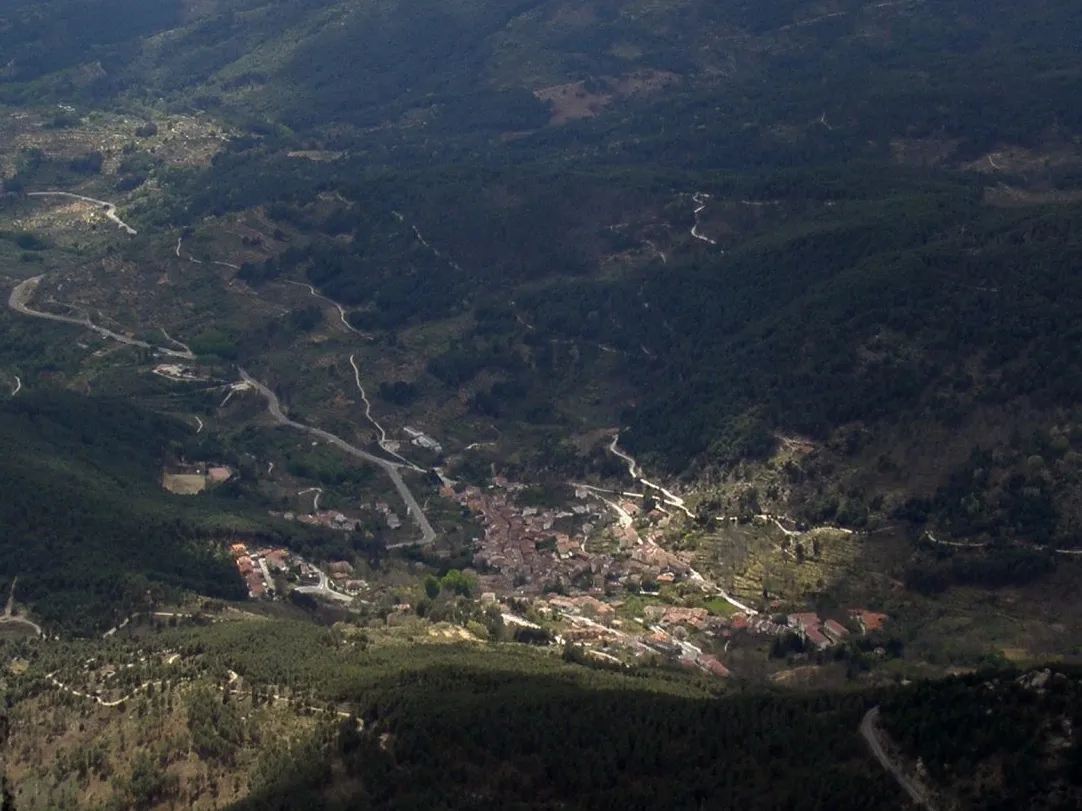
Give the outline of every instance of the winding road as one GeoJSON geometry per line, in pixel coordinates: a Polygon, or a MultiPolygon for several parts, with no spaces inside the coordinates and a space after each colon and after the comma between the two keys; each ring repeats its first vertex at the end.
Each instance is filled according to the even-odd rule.
{"type": "Polygon", "coordinates": [[[161,327],[161,331],[166,339],[171,343],[182,348],[185,353],[193,358],[195,357],[189,346],[173,338],[164,327],[161,327]]]}
{"type": "MultiPolygon", "coordinates": [[[[594,493],[595,497],[602,501],[616,513],[621,527],[633,526],[633,517],[618,504],[604,497],[600,493],[612,493],[627,498],[645,498],[645,488],[650,488],[662,494],[662,501],[669,506],[680,509],[689,517],[694,517],[682,499],[661,486],[647,480],[643,477],[641,468],[635,459],[618,448],[619,433],[615,433],[608,450],[626,462],[632,478],[643,485],[644,493],[638,493],[619,491],[609,491],[589,485],[573,482],[568,482],[572,487],[585,489],[594,493]]],[[[688,566],[689,579],[705,591],[711,591],[731,605],[752,617],[759,613],[756,609],[734,598],[721,586],[709,581],[693,568],[688,566]]],[[[648,542],[656,546],[652,540],[648,542]]]]}
{"type": "Polygon", "coordinates": [[[387,446],[388,444],[386,432],[380,424],[371,416],[371,404],[366,395],[360,379],[359,367],[355,359],[355,355],[351,354],[349,359],[355,375],[355,382],[365,406],[365,417],[376,428],[380,436],[378,443],[382,450],[398,459],[406,466],[418,472],[425,472],[423,468],[419,467],[387,446]]]}
{"type": "MultiPolygon", "coordinates": [[[[199,260],[191,255],[183,256],[180,251],[183,237],[178,237],[175,251],[177,258],[186,259],[191,263],[198,264],[205,264],[204,260],[199,260]]],[[[217,265],[240,271],[240,266],[232,263],[214,260],[209,260],[209,264],[217,265]]]]}
{"type": "Polygon", "coordinates": [[[25,280],[17,285],[9,296],[8,305],[11,309],[24,315],[79,326],[93,331],[104,337],[127,345],[150,349],[159,354],[189,360],[196,360],[195,354],[188,350],[177,350],[153,345],[147,342],[131,338],[95,324],[88,317],[78,318],[34,310],[27,305],[44,275],[40,275],[25,280]]]}
{"type": "Polygon", "coordinates": [[[330,588],[329,579],[323,571],[316,569],[320,580],[317,585],[295,587],[294,591],[301,593],[313,595],[318,595],[329,599],[347,603],[352,603],[353,597],[342,593],[330,588]]]}
{"type": "Polygon", "coordinates": [[[28,192],[27,197],[62,197],[98,205],[104,209],[106,218],[113,222],[121,229],[134,236],[138,232],[118,217],[116,213],[117,206],[112,203],[85,196],[63,191],[45,191],[43,192],[28,192]]]}
{"type": "Polygon", "coordinates": [[[379,457],[367,452],[324,430],[291,420],[283,412],[277,395],[268,387],[251,376],[243,368],[237,368],[243,381],[256,389],[267,400],[269,413],[279,423],[320,438],[332,444],[351,455],[379,466],[388,475],[405,504],[408,512],[423,534],[421,539],[406,545],[418,544],[425,545],[433,543],[436,538],[436,533],[424,514],[423,510],[402,478],[400,468],[413,469],[408,466],[379,457]]]}
{"type": "Polygon", "coordinates": [[[298,492],[298,496],[313,492],[314,494],[313,499],[312,512],[317,513],[319,509],[319,501],[323,492],[322,488],[316,487],[311,487],[298,492]]]}
{"type": "Polygon", "coordinates": [[[695,223],[691,230],[691,235],[696,239],[707,243],[711,245],[717,245],[716,241],[704,235],[699,231],[700,221],[700,214],[706,209],[706,202],[711,196],[701,192],[697,192],[693,194],[693,199],[697,207],[694,211],[695,223]]]}
{"type": "MultiPolygon", "coordinates": [[[[932,543],[938,545],[961,549],[984,549],[990,546],[990,542],[966,542],[942,540],[934,536],[930,531],[926,531],[922,537],[932,543]]],[[[1015,540],[1010,544],[1018,548],[1029,549],[1040,549],[1057,554],[1072,555],[1082,555],[1082,549],[1075,549],[1044,547],[1040,547],[1031,543],[1015,540]]]]}
{"type": "Polygon", "coordinates": [[[666,505],[679,509],[689,518],[694,517],[690,510],[686,507],[685,501],[663,487],[644,478],[642,469],[638,465],[634,458],[620,450],[618,446],[619,432],[613,436],[609,451],[626,462],[628,466],[629,473],[633,479],[638,481],[646,488],[650,488],[662,494],[662,499],[666,505]]]}
{"type": "Polygon", "coordinates": [[[15,384],[11,392],[12,397],[16,396],[21,390],[22,386],[21,378],[16,375],[14,376],[15,384]]]}
{"type": "Polygon", "coordinates": [[[16,575],[13,579],[3,613],[0,617],[0,624],[19,624],[27,626],[33,629],[38,637],[43,636],[43,630],[38,624],[24,617],[14,615],[15,592],[18,576],[16,575]]]}
{"type": "Polygon", "coordinates": [[[936,811],[928,800],[926,792],[923,786],[907,777],[902,771],[899,766],[892,761],[883,746],[876,724],[880,708],[876,707],[868,711],[863,718],[859,727],[859,731],[880,763],[894,778],[899,785],[918,806],[922,806],[931,811],[936,811]]]}
{"type": "Polygon", "coordinates": [[[341,323],[350,331],[358,335],[364,337],[364,333],[352,326],[349,322],[347,318],[345,309],[337,302],[318,292],[315,287],[310,284],[298,282],[291,280],[281,280],[286,283],[296,286],[307,288],[312,296],[327,302],[334,306],[338,310],[341,323]]]}

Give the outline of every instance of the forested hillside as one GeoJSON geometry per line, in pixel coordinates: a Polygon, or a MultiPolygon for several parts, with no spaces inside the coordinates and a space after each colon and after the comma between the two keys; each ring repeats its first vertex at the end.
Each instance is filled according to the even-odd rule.
{"type": "Polygon", "coordinates": [[[136,609],[189,592],[242,600],[248,593],[231,562],[223,556],[220,537],[231,521],[221,505],[180,503],[160,488],[161,466],[167,453],[178,449],[190,428],[116,400],[87,398],[56,390],[21,397],[0,404],[0,434],[3,442],[2,477],[6,487],[0,506],[5,596],[13,577],[18,577],[16,599],[31,606],[36,617],[51,630],[85,633],[107,625],[136,609]]]}
{"type": "Polygon", "coordinates": [[[1082,718],[1082,687],[1077,670],[1055,668],[1023,674],[1010,673],[974,675],[916,686],[891,697],[883,704],[883,726],[915,768],[942,794],[943,802],[969,809],[1004,809],[1021,808],[1074,809],[1082,800],[1082,744],[1075,729],[1082,718]]]}
{"type": "Polygon", "coordinates": [[[1072,564],[1082,547],[1082,14],[1056,0],[442,0],[0,0],[0,277],[11,297],[0,325],[0,601],[8,597],[0,643],[0,809],[135,809],[869,809],[898,808],[906,775],[924,782],[936,807],[997,811],[1080,806],[1079,675],[1068,665],[1023,674],[1006,663],[1078,659],[1072,564]],[[165,491],[163,472],[196,463],[192,496],[165,491]]]}
{"type": "MultiPolygon", "coordinates": [[[[3,205],[21,224],[3,229],[13,283],[54,253],[79,272],[44,283],[91,286],[99,304],[123,278],[126,312],[149,332],[180,318],[196,356],[272,369],[291,414],[366,426],[347,403],[355,348],[386,408],[437,433],[462,434],[446,446],[453,475],[483,480],[498,468],[551,483],[592,476],[612,483],[625,472],[595,433],[620,427],[620,444],[646,467],[699,492],[694,521],[768,513],[867,531],[891,526],[993,547],[977,566],[938,543],[921,549],[904,582],[929,595],[961,582],[1017,583],[1048,571],[1052,554],[1075,552],[1082,527],[1082,368],[1077,361],[1082,139],[1079,16],[1059,3],[704,2],[466,0],[448,4],[254,0],[144,3],[7,3],[2,11],[0,93],[13,143],[3,205]],[[118,199],[133,239],[109,244],[96,224],[66,242],[23,230],[45,207],[26,192],[56,187],[118,199]],[[283,290],[322,295],[278,319],[283,290]],[[509,438],[492,456],[461,456],[482,443],[468,433],[509,438]],[[140,271],[172,263],[160,284],[140,271]],[[358,340],[347,351],[327,325],[358,340]],[[780,460],[774,452],[794,446],[804,455],[780,460]]],[[[154,443],[129,435],[142,418],[32,417],[21,411],[47,402],[21,395],[10,404],[11,465],[28,484],[9,505],[17,536],[55,536],[72,555],[47,557],[37,543],[18,548],[9,572],[21,574],[20,597],[37,606],[60,605],[46,595],[79,591],[99,608],[144,589],[144,582],[240,595],[234,574],[201,545],[222,522],[214,507],[180,510],[156,490],[154,469],[180,429],[168,421],[145,426],[154,443]],[[70,450],[98,441],[66,432],[39,449],[41,429],[74,421],[135,449],[139,467],[115,468],[126,454],[70,450]],[[178,561],[157,554],[166,536],[177,537],[178,561]]],[[[77,359],[20,324],[5,357],[43,374],[77,359]]]]}
{"type": "MultiPolygon", "coordinates": [[[[124,18],[103,38],[94,26],[41,27],[39,6],[12,6],[5,36],[46,45],[51,61],[18,52],[0,81],[9,102],[48,92],[59,103],[150,112],[149,99],[221,120],[234,134],[209,167],[168,166],[141,152],[133,211],[146,228],[169,228],[258,209],[289,238],[286,247],[238,274],[255,287],[281,279],[308,281],[350,309],[350,325],[391,345],[399,333],[439,324],[455,333],[449,345],[425,347],[423,389],[468,395],[470,416],[561,433],[583,428],[582,380],[597,381],[592,413],[626,426],[624,444],[651,466],[695,480],[724,477],[741,461],[768,458],[780,436],[801,436],[824,448],[783,508],[860,527],[869,518],[926,522],[952,534],[1074,546],[1082,511],[1070,494],[1080,473],[1076,415],[1082,375],[1076,359],[1078,221],[1082,173],[1078,15],[1058,4],[792,2],[656,4],[603,0],[575,5],[501,0],[442,5],[234,0],[209,7],[174,4],[130,14],[116,3],[96,7],[97,21],[124,18]],[[948,449],[934,438],[946,431],[958,438],[948,449]]],[[[578,473],[573,456],[553,444],[533,455],[536,469],[578,473]]],[[[19,170],[16,189],[48,183],[48,176],[19,170]]]]}
{"type": "Polygon", "coordinates": [[[383,630],[343,623],[330,630],[303,623],[200,615],[169,627],[146,625],[104,641],[0,642],[0,653],[11,666],[5,681],[4,758],[16,807],[145,809],[217,805],[238,810],[395,808],[504,809],[700,808],[730,802],[754,809],[895,808],[905,801],[904,791],[875,758],[865,736],[868,711],[878,706],[875,733],[898,772],[918,782],[936,806],[981,809],[1077,807],[1079,676],[1071,667],[1030,670],[991,669],[945,680],[828,692],[758,687],[688,675],[684,671],[573,664],[574,655],[467,642],[403,645],[383,630]]]}
{"type": "MultiPolygon", "coordinates": [[[[536,677],[527,682],[504,674],[473,674],[467,682],[458,673],[433,670],[404,677],[396,687],[386,687],[365,720],[387,736],[382,747],[343,728],[326,745],[335,767],[298,769],[297,782],[274,783],[235,806],[249,811],[290,807],[289,803],[317,808],[441,807],[448,808],[699,808],[722,801],[750,808],[889,808],[903,803],[903,791],[874,760],[856,730],[877,697],[870,694],[787,694],[752,692],[717,698],[678,697],[655,693],[585,691],[559,680],[536,677]],[[343,802],[332,774],[358,788],[343,802]]],[[[1079,718],[1078,674],[1045,673],[990,673],[905,691],[883,691],[885,727],[908,769],[918,756],[942,798],[957,798],[966,809],[1073,808],[1079,798],[1078,740],[1070,731],[1079,718]]]]}

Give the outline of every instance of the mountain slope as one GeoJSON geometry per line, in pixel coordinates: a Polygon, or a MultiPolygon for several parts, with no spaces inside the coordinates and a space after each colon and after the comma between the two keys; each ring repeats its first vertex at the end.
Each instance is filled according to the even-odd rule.
{"type": "MultiPolygon", "coordinates": [[[[728,2],[461,2],[435,8],[403,4],[235,1],[171,7],[119,29],[103,62],[108,79],[54,85],[90,104],[125,105],[153,118],[147,99],[207,111],[239,130],[208,167],[155,168],[131,201],[135,222],[159,230],[257,210],[291,243],[240,272],[252,284],[305,279],[353,311],[351,324],[394,346],[400,332],[448,331],[450,342],[413,341],[412,376],[449,421],[495,419],[558,436],[623,422],[626,444],[650,465],[697,478],[727,478],[742,460],[768,458],[781,437],[803,436],[821,449],[810,465],[813,483],[788,482],[774,499],[779,508],[861,524],[868,517],[931,520],[940,529],[1071,546],[1080,513],[1070,493],[1078,475],[1071,414],[1082,380],[1073,358],[1077,202],[1080,193],[1078,18],[1057,4],[728,2]],[[957,477],[996,451],[1007,458],[988,482],[959,494],[957,477]],[[1043,453],[1041,444],[1056,445],[1059,478],[1020,462],[1043,453]],[[934,461],[940,436],[962,427],[948,453],[934,461]]],[[[21,67],[17,59],[3,83],[13,98],[68,74],[21,67]]],[[[586,463],[557,451],[534,454],[534,469],[578,474],[586,463]]],[[[16,6],[9,30],[34,39],[30,6],[16,6]]],[[[81,52],[77,32],[67,31],[65,53],[81,52]]]]}
{"type": "Polygon", "coordinates": [[[164,454],[190,431],[183,425],[115,401],[87,399],[58,391],[42,395],[22,395],[0,405],[0,431],[5,449],[2,474],[7,485],[0,509],[5,582],[18,575],[16,599],[32,606],[34,613],[51,629],[86,632],[153,600],[163,600],[190,591],[212,596],[243,600],[247,592],[232,563],[221,554],[222,547],[210,539],[214,525],[228,526],[214,510],[192,504],[180,504],[158,487],[164,454]]]}

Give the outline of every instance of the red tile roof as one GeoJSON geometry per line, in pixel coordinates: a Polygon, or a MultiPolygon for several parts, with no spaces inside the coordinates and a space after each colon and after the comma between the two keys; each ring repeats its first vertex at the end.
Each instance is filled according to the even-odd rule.
{"type": "Polygon", "coordinates": [[[715,658],[712,656],[704,655],[699,658],[700,663],[709,671],[714,674],[719,676],[726,677],[730,675],[728,669],[715,658]]]}
{"type": "Polygon", "coordinates": [[[822,649],[830,645],[830,641],[816,628],[812,627],[806,629],[804,633],[807,639],[818,648],[822,649]]]}
{"type": "Polygon", "coordinates": [[[868,611],[861,609],[855,609],[852,614],[860,623],[865,633],[876,631],[882,628],[884,622],[889,619],[888,615],[881,613],[868,611]]]}

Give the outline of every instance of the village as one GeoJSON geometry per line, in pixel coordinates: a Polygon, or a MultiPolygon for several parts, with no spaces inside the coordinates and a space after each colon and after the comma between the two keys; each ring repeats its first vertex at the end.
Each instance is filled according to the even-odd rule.
{"type": "MultiPolygon", "coordinates": [[[[467,509],[481,522],[482,536],[474,538],[473,565],[464,572],[475,579],[481,602],[498,608],[506,626],[518,632],[531,631],[561,646],[574,645],[588,658],[619,665],[665,662],[720,678],[730,674],[726,661],[734,645],[769,646],[772,640],[797,637],[801,651],[812,654],[845,644],[851,639],[881,630],[888,617],[858,607],[826,617],[802,609],[785,615],[783,603],[773,599],[766,614],[736,600],[693,568],[691,556],[663,549],[664,534],[673,516],[638,500],[610,500],[594,487],[571,485],[575,500],[559,507],[523,505],[525,486],[496,476],[487,488],[445,482],[440,494],[467,509]]],[[[280,598],[293,591],[348,605],[370,587],[345,559],[316,565],[286,548],[235,542],[229,550],[253,600],[280,598]]],[[[320,490],[314,487],[311,512],[272,513],[282,519],[342,532],[358,531],[362,521],[334,510],[319,509],[320,490]]],[[[370,513],[393,529],[402,522],[386,502],[373,503],[370,513]]]]}
{"type": "MultiPolygon", "coordinates": [[[[687,559],[666,550],[658,543],[671,517],[656,509],[643,516],[640,504],[633,501],[615,502],[599,497],[587,487],[575,487],[576,504],[566,509],[518,506],[514,501],[522,486],[497,477],[489,488],[446,486],[442,494],[459,502],[481,518],[485,534],[478,541],[474,562],[480,587],[489,601],[528,606],[527,614],[503,612],[504,621],[527,627],[554,629],[557,642],[580,645],[588,657],[623,663],[660,658],[716,676],[727,676],[728,668],[720,661],[718,647],[727,652],[734,636],[779,637],[790,633],[800,638],[807,650],[820,651],[845,643],[850,636],[878,631],[888,617],[856,607],[844,615],[844,622],[808,612],[769,616],[734,601],[696,572],[687,559]],[[606,519],[608,512],[615,513],[615,522],[606,519]]],[[[782,605],[775,601],[771,607],[779,611],[782,605]]]]}
{"type": "Polygon", "coordinates": [[[249,548],[245,542],[231,543],[230,550],[238,570],[248,586],[250,597],[254,599],[278,596],[289,590],[317,595],[344,602],[349,602],[368,587],[368,582],[353,576],[353,566],[347,561],[334,561],[326,565],[329,574],[289,550],[278,547],[249,548]]]}

